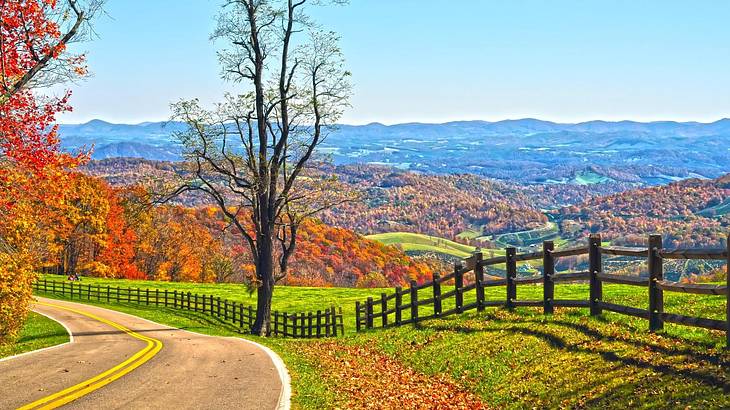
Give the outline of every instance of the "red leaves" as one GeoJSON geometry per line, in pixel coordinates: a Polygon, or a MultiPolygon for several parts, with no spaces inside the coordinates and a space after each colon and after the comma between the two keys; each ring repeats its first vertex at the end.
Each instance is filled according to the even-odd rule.
{"type": "MultiPolygon", "coordinates": [[[[0,156],[7,160],[0,169],[0,182],[9,180],[8,172],[28,172],[30,182],[37,178],[52,179],[60,171],[83,160],[84,156],[73,157],[60,152],[54,123],[56,114],[70,109],[67,104],[68,94],[60,98],[37,98],[31,91],[32,86],[38,86],[39,77],[49,74],[47,59],[58,60],[66,45],[60,42],[60,31],[54,15],[56,4],[55,0],[29,0],[25,1],[4,1],[0,9],[0,156]],[[7,166],[15,167],[15,171],[8,171],[7,166]]],[[[17,197],[26,193],[28,186],[4,186],[6,195],[0,196],[0,208],[8,209],[14,204],[17,197]]],[[[53,69],[69,64],[73,70],[75,65],[84,62],[74,57],[68,60],[54,62],[53,69]]]]}
{"type": "Polygon", "coordinates": [[[483,409],[487,407],[479,398],[459,387],[447,377],[443,375],[432,376],[417,372],[396,360],[371,349],[359,346],[346,346],[333,341],[304,343],[301,350],[322,370],[320,374],[326,374],[333,378],[331,385],[340,393],[346,394],[347,399],[346,408],[379,409],[483,409]]]}

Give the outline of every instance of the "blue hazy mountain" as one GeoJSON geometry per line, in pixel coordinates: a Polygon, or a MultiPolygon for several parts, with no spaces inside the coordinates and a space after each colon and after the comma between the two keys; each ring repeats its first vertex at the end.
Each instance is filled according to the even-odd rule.
{"type": "MultiPolygon", "coordinates": [[[[512,179],[525,182],[554,183],[569,182],[588,183],[614,180],[653,184],[689,177],[716,177],[730,171],[730,118],[711,123],[677,122],[592,121],[574,124],[558,123],[533,119],[495,121],[462,121],[439,124],[413,123],[386,125],[375,123],[364,125],[340,125],[329,136],[318,152],[327,155],[337,164],[360,163],[385,164],[400,168],[435,173],[473,173],[501,179],[512,179]]],[[[61,125],[60,130],[63,148],[72,150],[94,145],[93,158],[130,157],[172,161],[180,159],[181,149],[172,134],[185,129],[185,125],[177,122],[155,122],[130,125],[94,120],[81,125],[61,125]]]]}

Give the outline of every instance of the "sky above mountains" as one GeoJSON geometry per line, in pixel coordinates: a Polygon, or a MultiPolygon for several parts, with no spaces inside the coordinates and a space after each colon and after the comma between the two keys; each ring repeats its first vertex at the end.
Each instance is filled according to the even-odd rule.
{"type": "MultiPolygon", "coordinates": [[[[316,19],[342,35],[342,44],[355,85],[352,104],[341,123],[362,124],[376,121],[388,124],[417,121],[430,123],[469,119],[497,120],[507,118],[537,117],[556,121],[573,122],[593,119],[678,120],[712,121],[730,115],[730,26],[726,24],[730,2],[708,1],[497,1],[463,0],[448,2],[409,0],[352,0],[348,6],[311,9],[316,19]]],[[[74,111],[59,118],[63,123],[81,123],[96,117],[125,124],[168,119],[170,103],[179,99],[198,97],[207,105],[219,100],[225,91],[237,91],[235,86],[220,81],[214,45],[208,40],[221,0],[129,0],[108,2],[107,13],[95,26],[99,39],[76,47],[87,52],[94,77],[72,85],[74,111]]]]}

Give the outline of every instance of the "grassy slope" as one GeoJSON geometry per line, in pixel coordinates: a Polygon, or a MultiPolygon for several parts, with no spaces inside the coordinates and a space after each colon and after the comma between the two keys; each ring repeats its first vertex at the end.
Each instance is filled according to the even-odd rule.
{"type": "Polygon", "coordinates": [[[495,241],[497,246],[500,247],[515,246],[515,244],[521,241],[525,245],[529,245],[535,243],[542,243],[542,241],[555,238],[559,232],[557,224],[553,222],[548,222],[546,226],[536,229],[509,233],[485,237],[495,241]]]}
{"type": "Polygon", "coordinates": [[[0,358],[19,354],[68,342],[70,337],[63,326],[56,322],[42,315],[32,312],[30,312],[26,322],[22,329],[18,339],[15,343],[6,345],[0,345],[0,358]]]}
{"type": "MultiPolygon", "coordinates": [[[[333,305],[342,308],[344,317],[344,325],[346,330],[353,330],[355,326],[355,315],[354,311],[355,301],[363,300],[369,296],[378,295],[382,292],[391,292],[391,289],[320,288],[306,287],[276,286],[274,293],[273,310],[278,310],[282,312],[297,313],[321,310],[323,311],[333,305]]],[[[159,289],[172,291],[187,292],[210,295],[256,307],[256,293],[249,293],[245,285],[237,284],[222,284],[180,283],[138,280],[125,280],[84,277],[80,284],[85,285],[90,284],[103,286],[159,289]]],[[[57,281],[63,281],[66,276],[54,275],[43,275],[42,278],[57,281]]]]}
{"type": "Polygon", "coordinates": [[[470,256],[475,249],[474,247],[467,245],[460,244],[450,240],[438,237],[415,233],[399,232],[390,232],[388,233],[377,234],[365,236],[369,239],[375,240],[387,245],[400,245],[404,251],[430,251],[449,255],[461,258],[466,258],[470,256]]]}
{"type": "MultiPolygon", "coordinates": [[[[728,407],[730,398],[722,389],[728,389],[728,364],[730,356],[719,348],[724,342],[724,333],[672,325],[659,335],[648,334],[646,321],[609,313],[602,318],[588,318],[585,310],[561,309],[552,317],[543,316],[538,309],[518,309],[514,314],[498,309],[427,322],[416,328],[411,326],[352,334],[351,307],[346,310],[347,337],[337,340],[341,346],[365,346],[376,349],[425,374],[446,375],[463,387],[476,393],[489,403],[502,407],[556,407],[560,406],[633,407],[640,405],[658,407],[691,405],[695,407],[728,407]]],[[[348,393],[340,390],[338,380],[341,369],[325,367],[309,353],[321,342],[277,339],[262,340],[253,338],[268,345],[282,355],[292,373],[295,406],[301,408],[332,408],[346,403],[348,393]]],[[[235,335],[235,330],[213,319],[187,312],[114,304],[106,306],[139,315],[155,321],[210,334],[235,335]]],[[[666,310],[723,319],[724,298],[666,293],[666,310]]],[[[285,297],[293,300],[287,303],[305,310],[313,308],[323,294],[330,293],[353,299],[378,294],[379,290],[281,288],[277,289],[278,304],[285,297]]],[[[619,285],[605,285],[605,300],[646,308],[645,289],[619,285]]],[[[587,297],[588,285],[575,284],[556,286],[556,297],[568,299],[587,297]]],[[[180,290],[202,285],[201,291],[225,296],[236,289],[227,285],[159,284],[180,290]]],[[[538,298],[543,290],[538,286],[521,286],[518,291],[519,299],[538,298]]],[[[502,299],[504,289],[489,288],[488,299],[502,299]]]]}
{"type": "Polygon", "coordinates": [[[588,185],[601,183],[606,182],[612,180],[609,178],[595,173],[593,172],[588,171],[584,172],[581,172],[576,175],[572,182],[581,185],[588,185]]]}
{"type": "Polygon", "coordinates": [[[707,217],[712,216],[719,217],[730,213],[730,198],[727,198],[721,203],[712,207],[710,207],[701,211],[697,212],[698,215],[707,217]]]}

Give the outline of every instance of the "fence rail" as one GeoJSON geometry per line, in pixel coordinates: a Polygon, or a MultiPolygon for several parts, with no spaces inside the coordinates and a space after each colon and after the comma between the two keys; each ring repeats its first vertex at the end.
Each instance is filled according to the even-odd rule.
{"type": "MultiPolygon", "coordinates": [[[[36,293],[59,295],[79,300],[93,300],[105,302],[132,303],[148,306],[163,307],[190,311],[208,315],[235,326],[242,332],[250,331],[256,319],[256,312],[252,306],[210,295],[164,289],[137,288],[92,284],[83,284],[78,282],[50,281],[46,279],[40,279],[34,283],[33,288],[36,293]]],[[[292,313],[273,311],[269,331],[272,336],[307,338],[336,337],[344,334],[343,316],[341,307],[337,310],[333,306],[316,312],[292,313]]]]}
{"type": "Polygon", "coordinates": [[[542,251],[518,255],[513,247],[505,248],[505,255],[484,259],[482,253],[476,253],[461,263],[455,264],[453,272],[443,276],[435,272],[432,281],[418,285],[414,280],[407,289],[397,288],[393,294],[382,293],[379,298],[356,302],[356,331],[378,327],[398,326],[461,313],[475,309],[480,311],[487,307],[504,307],[511,310],[517,307],[542,307],[545,314],[553,313],[553,307],[570,307],[589,308],[592,316],[601,314],[604,310],[649,320],[649,331],[661,330],[665,322],[726,331],[726,344],[730,347],[730,243],[729,234],[726,247],[721,249],[662,249],[661,235],[650,235],[646,247],[601,246],[600,235],[590,235],[589,246],[556,250],[552,241],[544,241],[542,251]],[[723,260],[727,262],[728,277],[726,285],[702,284],[687,284],[663,280],[663,259],[696,259],[723,260]],[[708,295],[724,295],[726,299],[725,321],[664,312],[664,291],[708,295]],[[643,309],[606,302],[603,298],[603,283],[631,285],[648,288],[649,309],[643,309]],[[648,278],[635,276],[610,274],[603,271],[602,254],[646,259],[649,273],[648,278]],[[555,283],[589,281],[589,300],[554,300],[555,283]],[[588,254],[589,270],[584,272],[557,273],[555,269],[556,258],[588,254]],[[517,278],[516,262],[542,258],[543,271],[541,276],[517,278]],[[522,300],[517,298],[517,286],[526,284],[543,284],[543,300],[522,300]],[[484,267],[505,263],[506,275],[504,279],[484,280],[484,267]],[[502,300],[486,300],[484,289],[493,286],[505,286],[506,294],[502,300]],[[464,293],[475,289],[475,296],[468,303],[464,303],[464,293]],[[445,301],[451,306],[444,311],[445,301]],[[446,285],[451,289],[442,291],[446,285]],[[425,299],[423,292],[429,292],[425,299]]]}

